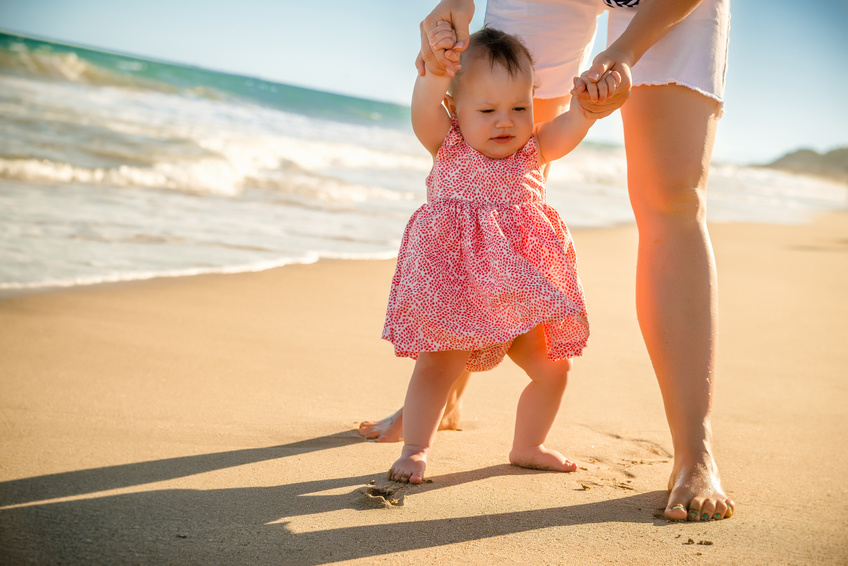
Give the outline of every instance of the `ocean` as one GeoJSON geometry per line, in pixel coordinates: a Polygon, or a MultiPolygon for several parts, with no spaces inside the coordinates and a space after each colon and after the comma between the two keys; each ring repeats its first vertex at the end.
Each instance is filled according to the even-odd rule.
{"type": "MultiPolygon", "coordinates": [[[[169,276],[252,271],[327,258],[389,258],[395,255],[407,219],[426,198],[424,182],[432,161],[411,133],[408,107],[311,90],[258,79],[0,33],[0,290],[40,289],[169,276]]],[[[708,192],[708,218],[715,222],[799,223],[822,211],[846,208],[846,185],[752,166],[714,162],[708,192]]],[[[552,167],[547,198],[572,228],[609,226],[633,221],[626,190],[624,152],[622,147],[587,142],[552,167]]]]}

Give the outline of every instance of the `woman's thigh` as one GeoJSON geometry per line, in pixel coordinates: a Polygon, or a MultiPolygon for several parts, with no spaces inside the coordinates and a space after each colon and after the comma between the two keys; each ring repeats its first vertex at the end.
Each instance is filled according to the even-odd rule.
{"type": "MultiPolygon", "coordinates": [[[[528,46],[535,59],[537,89],[535,94],[536,100],[559,99],[552,105],[561,108],[567,104],[573,78],[587,68],[597,25],[597,18],[607,7],[602,0],[488,0],[485,23],[520,36],[528,46]]],[[[703,0],[690,15],[667,33],[645,53],[632,69],[634,86],[676,84],[685,86],[723,104],[727,61],[730,20],[730,0],[703,0]]],[[[618,38],[638,11],[638,6],[609,8],[608,45],[618,38]]],[[[554,112],[542,107],[540,113],[552,117],[554,112]]]]}
{"type": "MultiPolygon", "coordinates": [[[[664,35],[656,44],[652,46],[632,68],[633,86],[677,84],[685,86],[723,104],[727,63],[730,20],[730,0],[703,0],[687,17],[664,35]]],[[[640,8],[610,8],[607,39],[608,46],[621,35],[640,8]]]]}
{"type": "Polygon", "coordinates": [[[659,213],[704,214],[704,197],[711,154],[720,108],[719,102],[686,87],[675,85],[634,87],[629,99],[621,111],[623,120],[628,169],[628,184],[632,205],[638,219],[646,214],[659,213]]]}

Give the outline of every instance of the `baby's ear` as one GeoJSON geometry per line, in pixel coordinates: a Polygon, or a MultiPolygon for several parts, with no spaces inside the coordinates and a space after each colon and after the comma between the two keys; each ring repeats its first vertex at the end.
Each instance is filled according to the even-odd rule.
{"type": "Polygon", "coordinates": [[[456,108],[454,100],[450,94],[446,94],[443,100],[443,103],[446,108],[451,116],[454,117],[456,116],[456,108]]]}

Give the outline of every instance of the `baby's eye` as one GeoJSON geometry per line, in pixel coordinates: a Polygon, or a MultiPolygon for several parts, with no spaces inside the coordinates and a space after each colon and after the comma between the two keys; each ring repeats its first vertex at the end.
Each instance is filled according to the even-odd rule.
{"type": "Polygon", "coordinates": [[[486,114],[491,113],[495,110],[491,109],[483,109],[479,112],[486,114]]]}
{"type": "Polygon", "coordinates": [[[521,106],[517,107],[516,106],[513,110],[518,112],[522,112],[527,110],[527,107],[521,106]]]}

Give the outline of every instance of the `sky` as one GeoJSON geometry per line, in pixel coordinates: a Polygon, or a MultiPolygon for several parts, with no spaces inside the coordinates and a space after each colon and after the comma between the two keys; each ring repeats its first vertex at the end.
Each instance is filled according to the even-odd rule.
{"type": "MultiPolygon", "coordinates": [[[[415,75],[414,60],[419,48],[418,24],[436,3],[432,0],[241,0],[0,0],[0,30],[234,73],[365,98],[408,104],[415,75]]],[[[713,159],[741,163],[764,163],[800,147],[822,151],[848,146],[848,63],[848,0],[732,0],[730,47],[726,95],[726,113],[720,124],[713,159]]],[[[588,139],[622,144],[620,119],[615,115],[595,126],[588,139]]],[[[481,25],[485,2],[478,1],[473,29],[481,25]]],[[[605,33],[599,33],[598,41],[605,41],[605,33]]]]}

